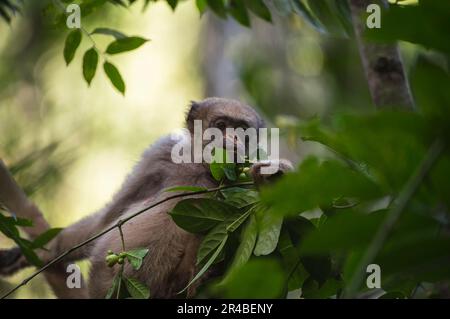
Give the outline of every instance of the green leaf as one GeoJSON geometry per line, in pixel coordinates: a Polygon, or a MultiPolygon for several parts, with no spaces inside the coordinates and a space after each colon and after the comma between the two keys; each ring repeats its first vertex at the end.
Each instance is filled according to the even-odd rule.
{"type": "Polygon", "coordinates": [[[121,277],[119,273],[114,277],[111,287],[108,290],[106,295],[105,298],[106,299],[111,299],[112,297],[119,287],[119,282],[121,281],[121,277]]]}
{"type": "Polygon", "coordinates": [[[109,1],[107,0],[90,0],[86,1],[83,1],[80,5],[80,10],[82,17],[82,18],[87,16],[98,10],[102,6],[107,2],[109,1]]]}
{"type": "Polygon", "coordinates": [[[144,248],[137,248],[139,249],[134,249],[130,251],[126,251],[125,253],[126,257],[132,266],[135,270],[139,270],[142,265],[144,257],[147,255],[149,250],[144,248]]]}
{"type": "Polygon", "coordinates": [[[229,224],[227,227],[227,231],[231,233],[232,232],[233,232],[241,226],[249,216],[253,213],[254,209],[253,205],[252,207],[248,208],[247,211],[239,216],[236,216],[236,219],[230,223],[229,224]]]}
{"type": "Polygon", "coordinates": [[[178,0],[167,0],[168,5],[169,4],[173,11],[174,10],[175,10],[177,6],[178,2],[178,0]]]}
{"type": "Polygon", "coordinates": [[[248,15],[247,9],[243,1],[241,0],[230,0],[229,3],[228,10],[229,12],[234,18],[237,21],[242,25],[248,27],[250,26],[250,19],[248,15]]]}
{"type": "Polygon", "coordinates": [[[124,278],[124,280],[126,287],[132,298],[137,299],[149,299],[150,297],[150,291],[147,286],[144,285],[144,284],[137,280],[133,278],[124,278]]]}
{"type": "Polygon", "coordinates": [[[112,64],[106,61],[104,64],[104,70],[109,79],[116,89],[124,95],[125,93],[125,84],[120,73],[116,67],[112,64]]]}
{"type": "Polygon", "coordinates": [[[267,7],[263,1],[257,0],[245,0],[244,2],[248,9],[258,16],[259,17],[269,22],[273,21],[272,20],[270,11],[267,7]]]}
{"type": "Polygon", "coordinates": [[[318,254],[322,253],[326,253],[330,250],[337,252],[352,250],[363,247],[369,243],[385,216],[385,211],[376,212],[368,215],[349,211],[342,211],[328,219],[320,228],[308,233],[302,244],[302,249],[304,253],[318,254]]]}
{"type": "Polygon", "coordinates": [[[338,291],[342,288],[342,282],[332,278],[327,281],[321,285],[311,278],[309,278],[304,284],[302,288],[302,297],[310,299],[322,299],[331,297],[337,295],[338,291]]]}
{"type": "Polygon", "coordinates": [[[109,44],[109,45],[106,50],[106,53],[111,54],[117,54],[133,50],[138,48],[148,41],[149,40],[139,37],[127,37],[125,38],[120,38],[109,44]]]}
{"type": "Polygon", "coordinates": [[[411,83],[414,93],[415,99],[423,114],[432,122],[433,130],[437,131],[442,130],[448,134],[448,120],[450,116],[450,76],[449,72],[440,67],[429,59],[422,55],[420,55],[412,71],[412,79],[411,83]]]}
{"type": "Polygon", "coordinates": [[[250,258],[253,252],[255,245],[258,231],[256,219],[254,215],[250,215],[243,230],[241,234],[240,243],[236,252],[232,263],[229,269],[230,274],[236,269],[242,267],[250,258]]]}
{"type": "Polygon", "coordinates": [[[274,8],[278,14],[284,17],[292,13],[292,5],[290,0],[278,0],[272,2],[274,8]]]}
{"type": "Polygon", "coordinates": [[[196,0],[196,6],[202,16],[205,11],[206,11],[207,7],[207,1],[205,0],[196,0]]]}
{"type": "Polygon", "coordinates": [[[241,208],[249,205],[257,203],[259,200],[259,194],[257,191],[249,189],[238,187],[234,187],[221,190],[221,194],[225,197],[225,202],[237,207],[241,208]]]}
{"type": "Polygon", "coordinates": [[[276,249],[281,229],[281,226],[283,221],[282,217],[274,215],[265,209],[256,212],[257,223],[258,225],[258,237],[254,251],[255,256],[266,255],[272,253],[276,249]]]}
{"type": "Polygon", "coordinates": [[[264,298],[265,299],[279,298],[282,296],[285,280],[285,275],[281,267],[277,261],[272,259],[249,260],[243,267],[236,269],[223,284],[219,287],[223,292],[225,298],[246,299],[251,298],[260,299],[264,298]]]}
{"type": "Polygon", "coordinates": [[[32,243],[32,247],[35,248],[41,248],[43,247],[55,237],[64,229],[62,228],[52,228],[39,235],[32,243]]]}
{"type": "Polygon", "coordinates": [[[224,18],[224,20],[227,16],[227,11],[225,7],[224,2],[223,0],[206,0],[209,7],[210,8],[211,8],[213,12],[221,18],[224,18]]]}
{"type": "Polygon", "coordinates": [[[218,181],[222,181],[225,177],[231,181],[236,181],[237,179],[236,169],[236,165],[233,161],[233,159],[229,153],[229,152],[222,148],[214,148],[214,154],[212,160],[210,164],[210,170],[212,175],[214,179],[218,181]]]}
{"type": "Polygon", "coordinates": [[[323,206],[330,205],[334,199],[342,197],[356,198],[362,200],[369,200],[381,197],[383,193],[378,185],[364,174],[348,167],[339,161],[331,160],[320,163],[317,158],[311,157],[303,161],[299,168],[298,172],[286,174],[277,184],[270,188],[262,189],[261,194],[262,202],[271,207],[271,209],[275,214],[284,215],[292,215],[323,206]]]}
{"type": "Polygon", "coordinates": [[[203,232],[213,227],[219,223],[224,221],[231,216],[239,215],[239,210],[235,207],[220,201],[206,198],[191,198],[178,202],[177,205],[171,210],[170,214],[176,224],[180,227],[190,232],[195,233],[203,232]]]}
{"type": "Polygon", "coordinates": [[[126,35],[119,31],[113,29],[107,28],[97,28],[89,34],[92,34],[90,35],[97,34],[108,35],[112,36],[117,39],[122,39],[127,37],[126,35]]]}
{"type": "Polygon", "coordinates": [[[432,1],[422,0],[416,5],[401,6],[397,5],[390,5],[389,8],[382,10],[381,14],[382,18],[382,28],[366,29],[366,35],[372,40],[379,41],[384,43],[389,42],[396,42],[400,40],[406,41],[422,45],[427,48],[435,49],[450,54],[450,41],[448,41],[448,31],[450,28],[450,21],[449,17],[450,7],[450,2],[446,1],[432,1]]]}
{"type": "Polygon", "coordinates": [[[224,165],[223,163],[223,168],[222,168],[227,179],[231,181],[236,181],[237,179],[236,169],[236,165],[234,163],[230,164],[229,163],[225,163],[224,165]]]}
{"type": "Polygon", "coordinates": [[[180,293],[184,292],[187,289],[203,275],[215,261],[223,249],[228,238],[228,235],[222,239],[222,241],[215,251],[211,257],[197,274],[182,291],[178,292],[180,293]]]}
{"type": "Polygon", "coordinates": [[[320,286],[329,278],[331,271],[331,260],[326,251],[318,255],[307,255],[302,246],[303,242],[308,235],[315,230],[313,223],[309,220],[301,216],[296,216],[291,218],[286,219],[283,224],[283,232],[286,238],[282,239],[285,241],[284,246],[287,243],[291,244],[296,252],[288,252],[291,258],[298,258],[296,260],[301,262],[302,267],[298,270],[300,275],[302,275],[301,280],[305,280],[303,269],[310,274],[311,278],[318,282],[320,286]]]}
{"type": "Polygon", "coordinates": [[[214,162],[210,164],[210,171],[213,177],[216,181],[221,181],[224,179],[225,175],[225,173],[223,169],[223,164],[221,163],[216,163],[214,162]]]}
{"type": "Polygon", "coordinates": [[[202,263],[206,257],[210,255],[222,242],[228,235],[227,228],[228,222],[222,222],[216,226],[210,231],[208,233],[203,240],[199,248],[197,256],[197,260],[196,264],[198,265],[202,263]]]}
{"type": "Polygon", "coordinates": [[[333,34],[342,36],[347,35],[340,21],[339,20],[337,12],[338,12],[336,5],[335,0],[308,0],[308,5],[312,12],[318,19],[325,28],[327,32],[333,34]]]}
{"type": "Polygon", "coordinates": [[[283,227],[281,232],[277,246],[277,251],[280,253],[283,264],[283,268],[286,269],[286,273],[289,275],[288,280],[288,291],[295,290],[301,288],[304,282],[309,275],[301,263],[300,256],[298,250],[294,245],[291,240],[289,232],[283,227]]]}
{"type": "Polygon", "coordinates": [[[0,213],[0,232],[3,233],[7,237],[13,240],[19,247],[29,263],[36,266],[41,266],[42,264],[39,258],[33,250],[32,243],[25,239],[20,237],[20,233],[16,226],[17,221],[11,217],[6,217],[0,213]]]}
{"type": "Polygon", "coordinates": [[[324,26],[321,23],[311,12],[309,8],[304,4],[302,0],[291,0],[292,6],[294,9],[294,11],[305,19],[307,23],[308,23],[319,31],[321,32],[325,32],[324,26]]]}
{"type": "Polygon", "coordinates": [[[84,78],[88,84],[89,86],[95,74],[97,68],[98,60],[98,54],[95,48],[91,48],[85,52],[83,59],[83,74],[84,78]]]}
{"type": "Polygon", "coordinates": [[[64,51],[63,52],[66,65],[69,65],[70,63],[73,59],[75,55],[76,51],[79,46],[81,42],[82,36],[81,30],[80,29],[76,29],[72,31],[71,31],[66,38],[65,43],[64,51]]]}
{"type": "MultiPolygon", "coordinates": [[[[430,134],[430,130],[424,117],[417,113],[386,110],[374,113],[359,115],[345,115],[335,116],[331,126],[321,126],[316,123],[302,128],[303,139],[317,141],[330,147],[355,170],[367,176],[367,169],[364,173],[360,166],[367,166],[370,170],[370,179],[378,184],[380,188],[389,192],[393,191],[398,192],[410,177],[411,172],[415,170],[424,156],[426,150],[434,138],[430,134]]],[[[349,187],[355,191],[359,189],[350,181],[355,178],[349,176],[351,180],[343,178],[337,179],[332,174],[317,180],[327,180],[326,185],[341,184],[333,186],[343,188],[342,196],[345,192],[351,193],[349,187]]],[[[368,195],[374,195],[378,192],[371,191],[368,195]]],[[[301,188],[312,186],[304,185],[297,185],[301,188]]],[[[365,187],[360,190],[370,190],[365,187]]],[[[355,198],[365,194],[355,195],[355,198]]]]}
{"type": "Polygon", "coordinates": [[[16,218],[12,217],[13,221],[14,219],[14,223],[16,226],[25,227],[32,227],[33,225],[33,221],[28,219],[20,218],[16,218]]]}
{"type": "Polygon", "coordinates": [[[173,186],[175,187],[171,187],[164,190],[166,192],[193,192],[204,191],[208,189],[204,187],[194,186],[173,186]]]}

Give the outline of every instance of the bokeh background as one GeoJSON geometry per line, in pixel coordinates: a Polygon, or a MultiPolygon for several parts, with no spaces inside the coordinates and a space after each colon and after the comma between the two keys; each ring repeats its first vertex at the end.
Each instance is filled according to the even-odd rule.
{"type": "MultiPolygon", "coordinates": [[[[66,67],[62,53],[67,31],[48,28],[41,1],[26,1],[21,16],[15,17],[10,25],[0,21],[0,156],[10,168],[19,183],[39,206],[53,227],[64,227],[100,208],[110,199],[145,148],[159,137],[183,126],[184,117],[189,101],[211,96],[236,98],[255,106],[274,125],[281,127],[285,144],[283,151],[286,157],[296,161],[309,152],[321,151],[301,141],[288,127],[299,120],[319,116],[327,118],[332,114],[346,110],[361,111],[372,106],[355,43],[339,35],[324,35],[313,29],[297,15],[274,14],[272,24],[252,16],[252,29],[244,28],[232,19],[223,20],[207,12],[201,17],[193,1],[182,1],[174,12],[166,2],[151,3],[145,12],[139,4],[126,10],[111,5],[82,23],[88,29],[100,26],[118,29],[130,35],[139,35],[152,40],[139,49],[112,59],[121,71],[127,86],[125,97],[117,92],[100,71],[89,88],[82,78],[81,54],[77,54],[71,65],[66,67]]],[[[38,277],[16,293],[15,298],[52,298],[52,294],[42,277],[38,277]]],[[[411,44],[402,43],[401,48],[408,71],[419,49],[411,44]]],[[[33,269],[26,269],[7,281],[0,279],[0,291],[28,276],[33,269]]],[[[100,47],[106,47],[109,38],[98,35],[96,41],[100,47]]],[[[14,243],[0,236],[0,247],[10,247],[14,243]]],[[[84,38],[79,51],[87,50],[91,44],[84,38]]],[[[88,271],[88,262],[82,262],[83,270],[88,271]]]]}

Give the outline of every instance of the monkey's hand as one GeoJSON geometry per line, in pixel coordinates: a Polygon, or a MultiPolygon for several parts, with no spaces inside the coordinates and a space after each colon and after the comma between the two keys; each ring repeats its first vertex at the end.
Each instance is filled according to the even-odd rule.
{"type": "Polygon", "coordinates": [[[286,173],[293,170],[293,166],[291,162],[284,159],[274,160],[263,161],[256,163],[250,168],[250,172],[253,179],[257,187],[266,184],[273,182],[278,179],[286,173]]]}
{"type": "Polygon", "coordinates": [[[8,249],[4,249],[0,250],[0,276],[9,276],[26,267],[30,265],[29,264],[24,256],[21,251],[19,247],[8,249]]]}

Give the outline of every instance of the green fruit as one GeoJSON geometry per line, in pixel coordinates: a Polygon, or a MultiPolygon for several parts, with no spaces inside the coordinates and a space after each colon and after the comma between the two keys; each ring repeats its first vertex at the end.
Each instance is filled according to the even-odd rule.
{"type": "Polygon", "coordinates": [[[111,267],[115,265],[119,260],[119,257],[115,254],[110,254],[112,255],[107,255],[105,259],[108,266],[111,267]]]}
{"type": "Polygon", "coordinates": [[[243,180],[247,179],[247,175],[245,173],[241,173],[239,176],[240,181],[241,180],[243,180]]]}

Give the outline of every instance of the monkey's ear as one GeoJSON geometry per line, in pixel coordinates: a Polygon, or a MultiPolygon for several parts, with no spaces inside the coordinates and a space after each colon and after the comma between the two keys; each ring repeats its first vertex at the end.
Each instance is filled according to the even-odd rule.
{"type": "Polygon", "coordinates": [[[186,117],[186,124],[189,129],[194,126],[193,125],[194,119],[198,118],[198,115],[200,107],[200,103],[193,101],[191,101],[189,108],[189,110],[186,117]]]}

